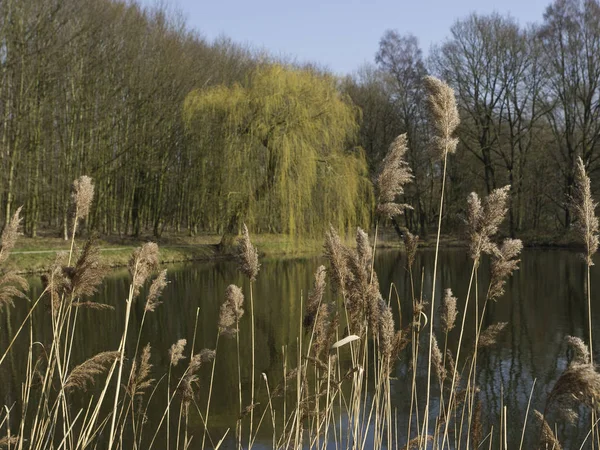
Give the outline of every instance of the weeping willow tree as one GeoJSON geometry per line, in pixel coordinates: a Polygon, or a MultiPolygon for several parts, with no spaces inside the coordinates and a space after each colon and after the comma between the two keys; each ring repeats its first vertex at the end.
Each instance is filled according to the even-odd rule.
{"type": "Polygon", "coordinates": [[[337,90],[334,78],[306,70],[291,69],[276,64],[257,68],[243,85],[219,86],[192,91],[187,97],[184,106],[184,116],[188,129],[196,143],[190,163],[195,165],[199,176],[192,201],[203,216],[204,227],[220,232],[235,233],[243,220],[256,231],[300,235],[319,235],[329,223],[340,229],[365,224],[369,219],[373,198],[366,161],[362,150],[354,147],[358,130],[358,110],[337,90]]]}

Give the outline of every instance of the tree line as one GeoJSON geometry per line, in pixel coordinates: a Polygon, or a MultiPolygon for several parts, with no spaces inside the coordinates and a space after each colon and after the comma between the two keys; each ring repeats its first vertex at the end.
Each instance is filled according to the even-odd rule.
{"type": "Polygon", "coordinates": [[[361,142],[371,162],[379,160],[387,142],[400,132],[406,132],[409,139],[410,163],[415,175],[408,201],[416,208],[406,216],[408,227],[424,234],[435,225],[437,212],[434,199],[439,195],[438,171],[430,154],[423,90],[423,76],[429,73],[439,76],[455,89],[462,122],[457,132],[460,142],[456,157],[451,159],[449,170],[448,209],[443,220],[449,229],[462,220],[465,196],[471,191],[488,192],[496,188],[510,183],[509,234],[545,234],[569,230],[573,220],[568,206],[573,190],[577,157],[581,156],[594,184],[598,181],[600,149],[600,2],[593,0],[557,0],[548,6],[540,22],[523,26],[510,16],[472,14],[455,22],[446,40],[435,46],[425,59],[415,37],[392,30],[386,31],[381,39],[374,65],[367,66],[345,82],[354,101],[363,111],[361,142]]]}
{"type": "Polygon", "coordinates": [[[318,65],[289,63],[222,38],[210,42],[187,26],[182,16],[163,7],[143,8],[134,2],[107,0],[7,0],[0,3],[0,108],[1,220],[6,221],[20,204],[24,206],[24,230],[29,237],[45,231],[67,235],[70,217],[69,202],[71,181],[84,173],[93,177],[98,199],[88,216],[87,227],[105,234],[222,233],[236,232],[244,221],[256,232],[320,235],[330,223],[340,230],[374,222],[372,180],[391,142],[405,132],[409,143],[408,160],[415,179],[406,189],[403,201],[414,206],[394,223],[424,235],[437,224],[441,184],[439,163],[432,154],[423,78],[430,73],[447,81],[455,90],[461,116],[459,152],[449,160],[443,224],[449,233],[460,225],[466,194],[510,184],[509,230],[511,234],[555,232],[569,228],[573,220],[565,201],[572,193],[577,156],[582,157],[594,183],[600,164],[600,6],[597,0],[557,0],[549,5],[540,23],[523,26],[509,16],[474,14],[456,21],[446,38],[425,57],[415,36],[388,29],[383,35],[373,63],[341,79],[318,65]]]}

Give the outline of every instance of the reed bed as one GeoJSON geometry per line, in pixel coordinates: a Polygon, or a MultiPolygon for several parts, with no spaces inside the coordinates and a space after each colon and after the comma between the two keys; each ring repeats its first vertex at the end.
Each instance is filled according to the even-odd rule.
{"type": "MultiPolygon", "coordinates": [[[[225,442],[237,448],[252,448],[266,429],[272,448],[507,449],[507,432],[517,429],[537,436],[537,449],[562,449],[556,423],[572,423],[582,411],[591,411],[588,437],[581,447],[600,448],[597,413],[600,393],[600,376],[594,364],[591,319],[587,336],[566,338],[573,358],[548,394],[544,411],[526,409],[524,422],[515,423],[502,409],[498,424],[483,424],[478,376],[480,351],[496,344],[507,323],[483,326],[486,309],[493,302],[501,301],[506,281],[518,267],[522,244],[518,239],[497,239],[498,230],[506,216],[509,186],[497,189],[483,199],[473,192],[466,201],[465,224],[472,272],[462,311],[450,286],[435,286],[439,245],[435,253],[431,296],[423,291],[415,261],[419,238],[407,232],[404,241],[412,298],[410,311],[402,311],[397,294],[383,295],[374,266],[378,224],[410,207],[395,202],[412,176],[404,157],[408,143],[404,134],[394,141],[375,181],[378,203],[374,242],[361,228],[356,231],[356,246],[345,246],[335,228],[327,231],[323,248],[327,264],[316,268],[312,290],[302,299],[304,312],[292,358],[284,357],[280,375],[271,378],[256,371],[253,282],[260,276],[259,255],[244,224],[237,259],[240,272],[248,279],[247,289],[231,284],[223,294],[214,348],[197,348],[194,336],[178,336],[168,352],[168,372],[158,374],[153,367],[153,349],[140,341],[145,321],[161,304],[160,296],[168,281],[168,272],[158,270],[158,245],[149,242],[134,251],[129,262],[130,286],[124,309],[124,326],[118,348],[93,355],[80,364],[73,364],[74,339],[80,309],[106,309],[110,306],[90,300],[107,275],[93,237],[78,251],[75,239],[80,221],[85,219],[95,193],[91,178],[83,176],[74,182],[72,200],[71,251],[59,256],[43,277],[44,288],[40,297],[30,300],[29,313],[2,353],[0,365],[7,364],[17,336],[29,332],[29,345],[20,398],[0,411],[0,449],[164,449],[219,448],[225,442]],[[216,433],[211,412],[215,366],[223,340],[235,340],[238,419],[223,433],[216,433]],[[408,421],[400,421],[392,399],[392,381],[400,364],[411,374],[408,421]],[[41,349],[29,323],[33,311],[46,306],[51,319],[52,341],[41,349]],[[132,307],[141,301],[145,305],[137,337],[128,331],[132,307]],[[491,280],[488,286],[478,285],[482,258],[491,260],[491,280]],[[473,339],[465,340],[467,311],[475,314],[476,322],[473,339]],[[239,341],[250,338],[251,361],[243,361],[239,341]],[[448,334],[456,327],[459,331],[458,346],[449,345],[448,334]],[[421,387],[416,370],[425,363],[427,376],[421,387]],[[250,336],[241,336],[240,323],[250,321],[250,336]],[[148,423],[149,410],[159,411],[159,423],[148,423]],[[241,366],[251,365],[250,379],[243,379],[241,366]],[[210,376],[201,379],[200,368],[209,367],[210,376]],[[334,292],[333,300],[325,301],[327,288],[334,292]],[[200,390],[205,403],[198,402],[200,390]]],[[[459,121],[453,90],[439,80],[429,77],[427,81],[434,147],[439,155],[443,175],[437,240],[442,224],[447,159],[456,151],[455,130],[459,121]]],[[[590,271],[598,244],[598,223],[588,178],[582,160],[578,164],[576,196],[570,200],[577,215],[587,269],[588,314],[591,318],[590,271]]],[[[11,271],[0,276],[0,308],[11,308],[16,298],[27,298],[27,281],[11,271]]],[[[19,208],[1,235],[0,265],[6,262],[16,241],[21,217],[19,208]]]]}

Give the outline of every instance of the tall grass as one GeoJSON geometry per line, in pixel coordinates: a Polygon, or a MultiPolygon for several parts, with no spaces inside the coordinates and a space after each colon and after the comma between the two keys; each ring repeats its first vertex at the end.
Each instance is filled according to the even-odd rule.
{"type": "MultiPolygon", "coordinates": [[[[459,120],[452,90],[438,79],[426,79],[435,147],[439,149],[442,172],[437,240],[431,294],[423,292],[425,269],[414,265],[419,237],[406,232],[405,245],[412,311],[402,311],[397,292],[391,288],[383,295],[374,266],[378,222],[403,212],[407,205],[394,203],[412,177],[404,158],[408,143],[403,135],[394,141],[377,177],[378,217],[374,243],[363,230],[357,230],[356,247],[345,246],[333,227],[326,233],[324,248],[328,265],[316,268],[313,288],[302,298],[303,310],[295,349],[285,348],[281,374],[257,373],[253,282],[260,276],[258,252],[245,225],[239,244],[238,266],[248,280],[248,291],[231,284],[223,294],[214,349],[196,349],[195,336],[177,336],[169,352],[167,373],[157,373],[153,365],[153,349],[140,341],[147,316],[160,307],[160,296],[168,281],[167,271],[158,271],[158,245],[149,242],[133,252],[129,265],[130,285],[124,308],[123,328],[118,348],[91,356],[81,364],[74,364],[73,357],[80,308],[105,309],[111,306],[90,301],[108,270],[101,265],[93,238],[79,252],[75,241],[79,222],[85,219],[93,198],[93,180],[83,176],[73,184],[71,250],[57,259],[44,276],[44,290],[38,299],[31,299],[29,312],[0,358],[0,365],[6,364],[18,335],[29,329],[27,364],[17,409],[8,404],[0,415],[0,447],[19,449],[152,449],[218,448],[228,439],[237,448],[253,448],[259,435],[270,434],[272,448],[357,448],[450,449],[506,448],[510,429],[536,434],[539,448],[562,448],[551,416],[572,420],[584,407],[595,411],[600,399],[600,375],[593,364],[591,318],[589,328],[589,347],[580,337],[567,338],[574,357],[548,394],[544,412],[526,410],[524,421],[514,422],[503,406],[499,412],[500,422],[484,428],[478,381],[478,356],[480,351],[495,344],[507,324],[499,322],[483,329],[484,316],[490,302],[501,301],[505,282],[517,268],[522,245],[517,239],[498,240],[496,235],[507,211],[508,187],[495,190],[483,200],[474,192],[467,200],[467,231],[472,272],[462,312],[450,286],[443,286],[443,297],[438,300],[437,269],[440,234],[443,218],[446,165],[457,144],[453,134],[459,120]],[[216,434],[211,414],[214,375],[221,339],[235,339],[238,418],[224,433],[216,434]],[[400,423],[392,400],[392,380],[400,363],[411,373],[410,404],[407,423],[400,423]],[[40,352],[30,320],[39,305],[48,306],[53,340],[40,352]],[[250,361],[243,361],[240,348],[242,322],[250,321],[250,361]],[[130,330],[131,311],[136,302],[144,302],[144,312],[136,337],[130,330]],[[478,286],[481,259],[491,259],[491,279],[488,286],[478,286]],[[476,324],[473,340],[466,341],[468,308],[473,308],[476,324]],[[459,326],[458,346],[449,345],[448,332],[459,326]],[[426,381],[419,386],[417,372],[426,363],[426,381]],[[201,379],[200,367],[210,364],[210,379],[201,379]],[[149,410],[158,411],[161,420],[148,424],[149,410]],[[194,436],[191,421],[200,422],[203,433],[194,436]],[[241,367],[250,365],[250,379],[243,379],[241,367]],[[329,302],[324,295],[328,284],[335,294],[329,302]],[[167,392],[162,403],[157,392],[167,392]],[[200,394],[207,403],[201,409],[200,394]]],[[[588,313],[591,317],[589,274],[597,244],[598,225],[588,179],[581,161],[578,174],[578,195],[573,199],[586,249],[588,313]]],[[[8,308],[28,291],[26,281],[10,271],[0,276],[0,306],[8,308]]],[[[0,264],[6,261],[18,235],[20,208],[2,233],[0,264]]],[[[598,442],[597,421],[593,413],[589,439],[598,442]]]]}

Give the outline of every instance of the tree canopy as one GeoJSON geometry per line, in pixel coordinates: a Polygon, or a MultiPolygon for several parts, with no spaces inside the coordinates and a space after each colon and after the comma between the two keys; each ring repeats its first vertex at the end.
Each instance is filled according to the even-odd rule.
{"type": "Polygon", "coordinates": [[[193,140],[194,162],[200,170],[198,192],[205,193],[194,201],[201,202],[201,210],[213,227],[234,232],[243,220],[259,232],[305,234],[322,231],[330,222],[339,228],[368,223],[372,202],[372,190],[365,157],[362,150],[356,147],[359,111],[337,88],[335,78],[306,69],[292,69],[277,64],[258,67],[243,83],[193,90],[184,102],[184,118],[193,140]]]}

